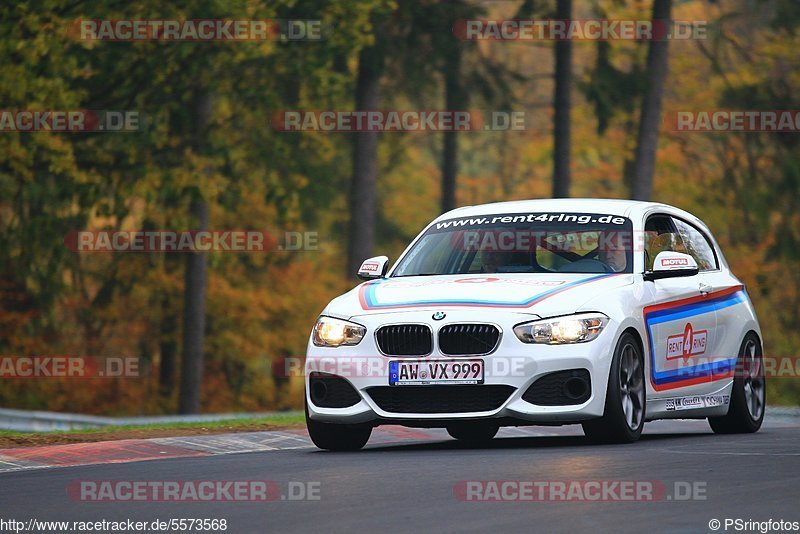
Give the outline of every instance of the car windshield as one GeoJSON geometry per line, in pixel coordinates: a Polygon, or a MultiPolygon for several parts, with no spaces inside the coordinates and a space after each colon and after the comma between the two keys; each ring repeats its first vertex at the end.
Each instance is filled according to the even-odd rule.
{"type": "Polygon", "coordinates": [[[628,218],[615,215],[578,213],[517,213],[457,218],[438,222],[431,226],[400,261],[393,273],[392,277],[458,274],[499,273],[597,273],[632,272],[632,225],[628,218]]]}

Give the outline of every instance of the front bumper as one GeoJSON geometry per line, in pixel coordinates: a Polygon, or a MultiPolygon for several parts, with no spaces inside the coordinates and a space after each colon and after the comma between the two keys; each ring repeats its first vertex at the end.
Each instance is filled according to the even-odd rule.
{"type": "MultiPolygon", "coordinates": [[[[483,309],[476,318],[476,311],[447,310],[446,321],[432,321],[432,314],[436,309],[355,317],[351,320],[367,327],[367,334],[358,345],[333,348],[316,346],[309,341],[306,362],[305,382],[309,417],[316,420],[334,423],[397,423],[412,426],[445,426],[448,422],[468,420],[491,420],[501,425],[526,424],[554,424],[579,422],[603,415],[609,370],[616,340],[617,325],[611,319],[599,337],[590,342],[566,345],[523,344],[513,333],[513,326],[537,318],[528,314],[483,309]],[[383,410],[370,394],[370,388],[406,388],[412,386],[388,386],[389,361],[407,359],[432,361],[456,358],[480,359],[484,361],[485,372],[484,385],[506,385],[514,390],[498,408],[485,411],[426,413],[402,413],[383,410]],[[588,400],[579,404],[548,406],[532,404],[521,397],[536,380],[551,373],[571,369],[587,369],[590,375],[591,391],[588,400]],[[490,354],[483,356],[450,356],[440,353],[437,341],[437,330],[443,326],[458,322],[491,323],[501,328],[501,336],[496,349],[490,354]],[[433,333],[433,352],[426,357],[388,356],[381,354],[373,333],[383,325],[398,323],[428,324],[433,333]],[[342,377],[350,383],[360,397],[359,402],[344,408],[328,408],[315,405],[309,390],[309,375],[313,372],[322,372],[342,377]]],[[[464,386],[450,385],[438,387],[458,388],[464,386]]]]}

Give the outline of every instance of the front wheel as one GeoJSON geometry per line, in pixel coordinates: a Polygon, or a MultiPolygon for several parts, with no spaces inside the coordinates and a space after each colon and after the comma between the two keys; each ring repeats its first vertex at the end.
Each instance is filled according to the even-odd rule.
{"type": "Polygon", "coordinates": [[[327,450],[338,451],[352,451],[361,449],[369,440],[371,433],[372,427],[368,425],[342,424],[327,423],[313,420],[309,417],[307,406],[305,415],[307,430],[312,441],[318,448],[327,450]]]}
{"type": "Polygon", "coordinates": [[[720,434],[745,433],[752,433],[758,431],[763,421],[766,392],[762,348],[757,336],[751,332],[744,338],[739,352],[728,414],[718,417],[708,417],[709,423],[713,431],[720,434]]]}
{"type": "Polygon", "coordinates": [[[593,443],[630,443],[638,440],[643,430],[645,415],[645,391],[643,354],[635,337],[626,331],[621,337],[615,350],[609,375],[604,412],[603,417],[582,423],[584,433],[593,443]]]}

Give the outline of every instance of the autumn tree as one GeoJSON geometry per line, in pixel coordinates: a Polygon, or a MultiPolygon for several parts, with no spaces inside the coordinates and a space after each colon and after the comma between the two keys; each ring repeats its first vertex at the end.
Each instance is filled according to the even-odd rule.
{"type": "MultiPolygon", "coordinates": [[[[642,101],[633,171],[631,198],[639,200],[650,200],[652,192],[661,115],[662,102],[668,67],[668,41],[666,36],[657,36],[658,31],[654,31],[654,37],[649,44],[645,74],[645,89],[642,101]]],[[[668,27],[671,23],[671,0],[653,0],[652,20],[655,27],[668,27]]]]}
{"type": "MultiPolygon", "coordinates": [[[[378,143],[380,131],[361,131],[353,134],[352,162],[352,178],[349,195],[349,216],[347,275],[353,277],[363,260],[372,255],[374,245],[377,204],[376,187],[378,176],[378,143]]],[[[384,14],[378,12],[373,20],[372,33],[373,43],[364,47],[359,54],[355,90],[355,107],[356,111],[375,110],[380,109],[380,84],[383,71],[386,51],[386,42],[382,27],[384,14]]]]}
{"type": "MultiPolygon", "coordinates": [[[[572,42],[568,39],[560,39],[555,42],[554,49],[554,57],[555,61],[553,106],[554,110],[553,139],[553,198],[569,197],[571,176],[570,171],[570,149],[571,145],[570,128],[571,94],[572,88],[572,42]]],[[[568,20],[572,18],[572,0],[558,0],[556,14],[556,20],[568,20]]]]}

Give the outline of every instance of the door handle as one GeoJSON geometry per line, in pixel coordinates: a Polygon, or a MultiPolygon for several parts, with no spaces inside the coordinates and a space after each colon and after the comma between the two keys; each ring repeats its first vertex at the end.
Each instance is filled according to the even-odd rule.
{"type": "Polygon", "coordinates": [[[699,286],[699,290],[702,295],[706,295],[710,293],[713,289],[711,285],[704,283],[700,283],[699,286]]]}

